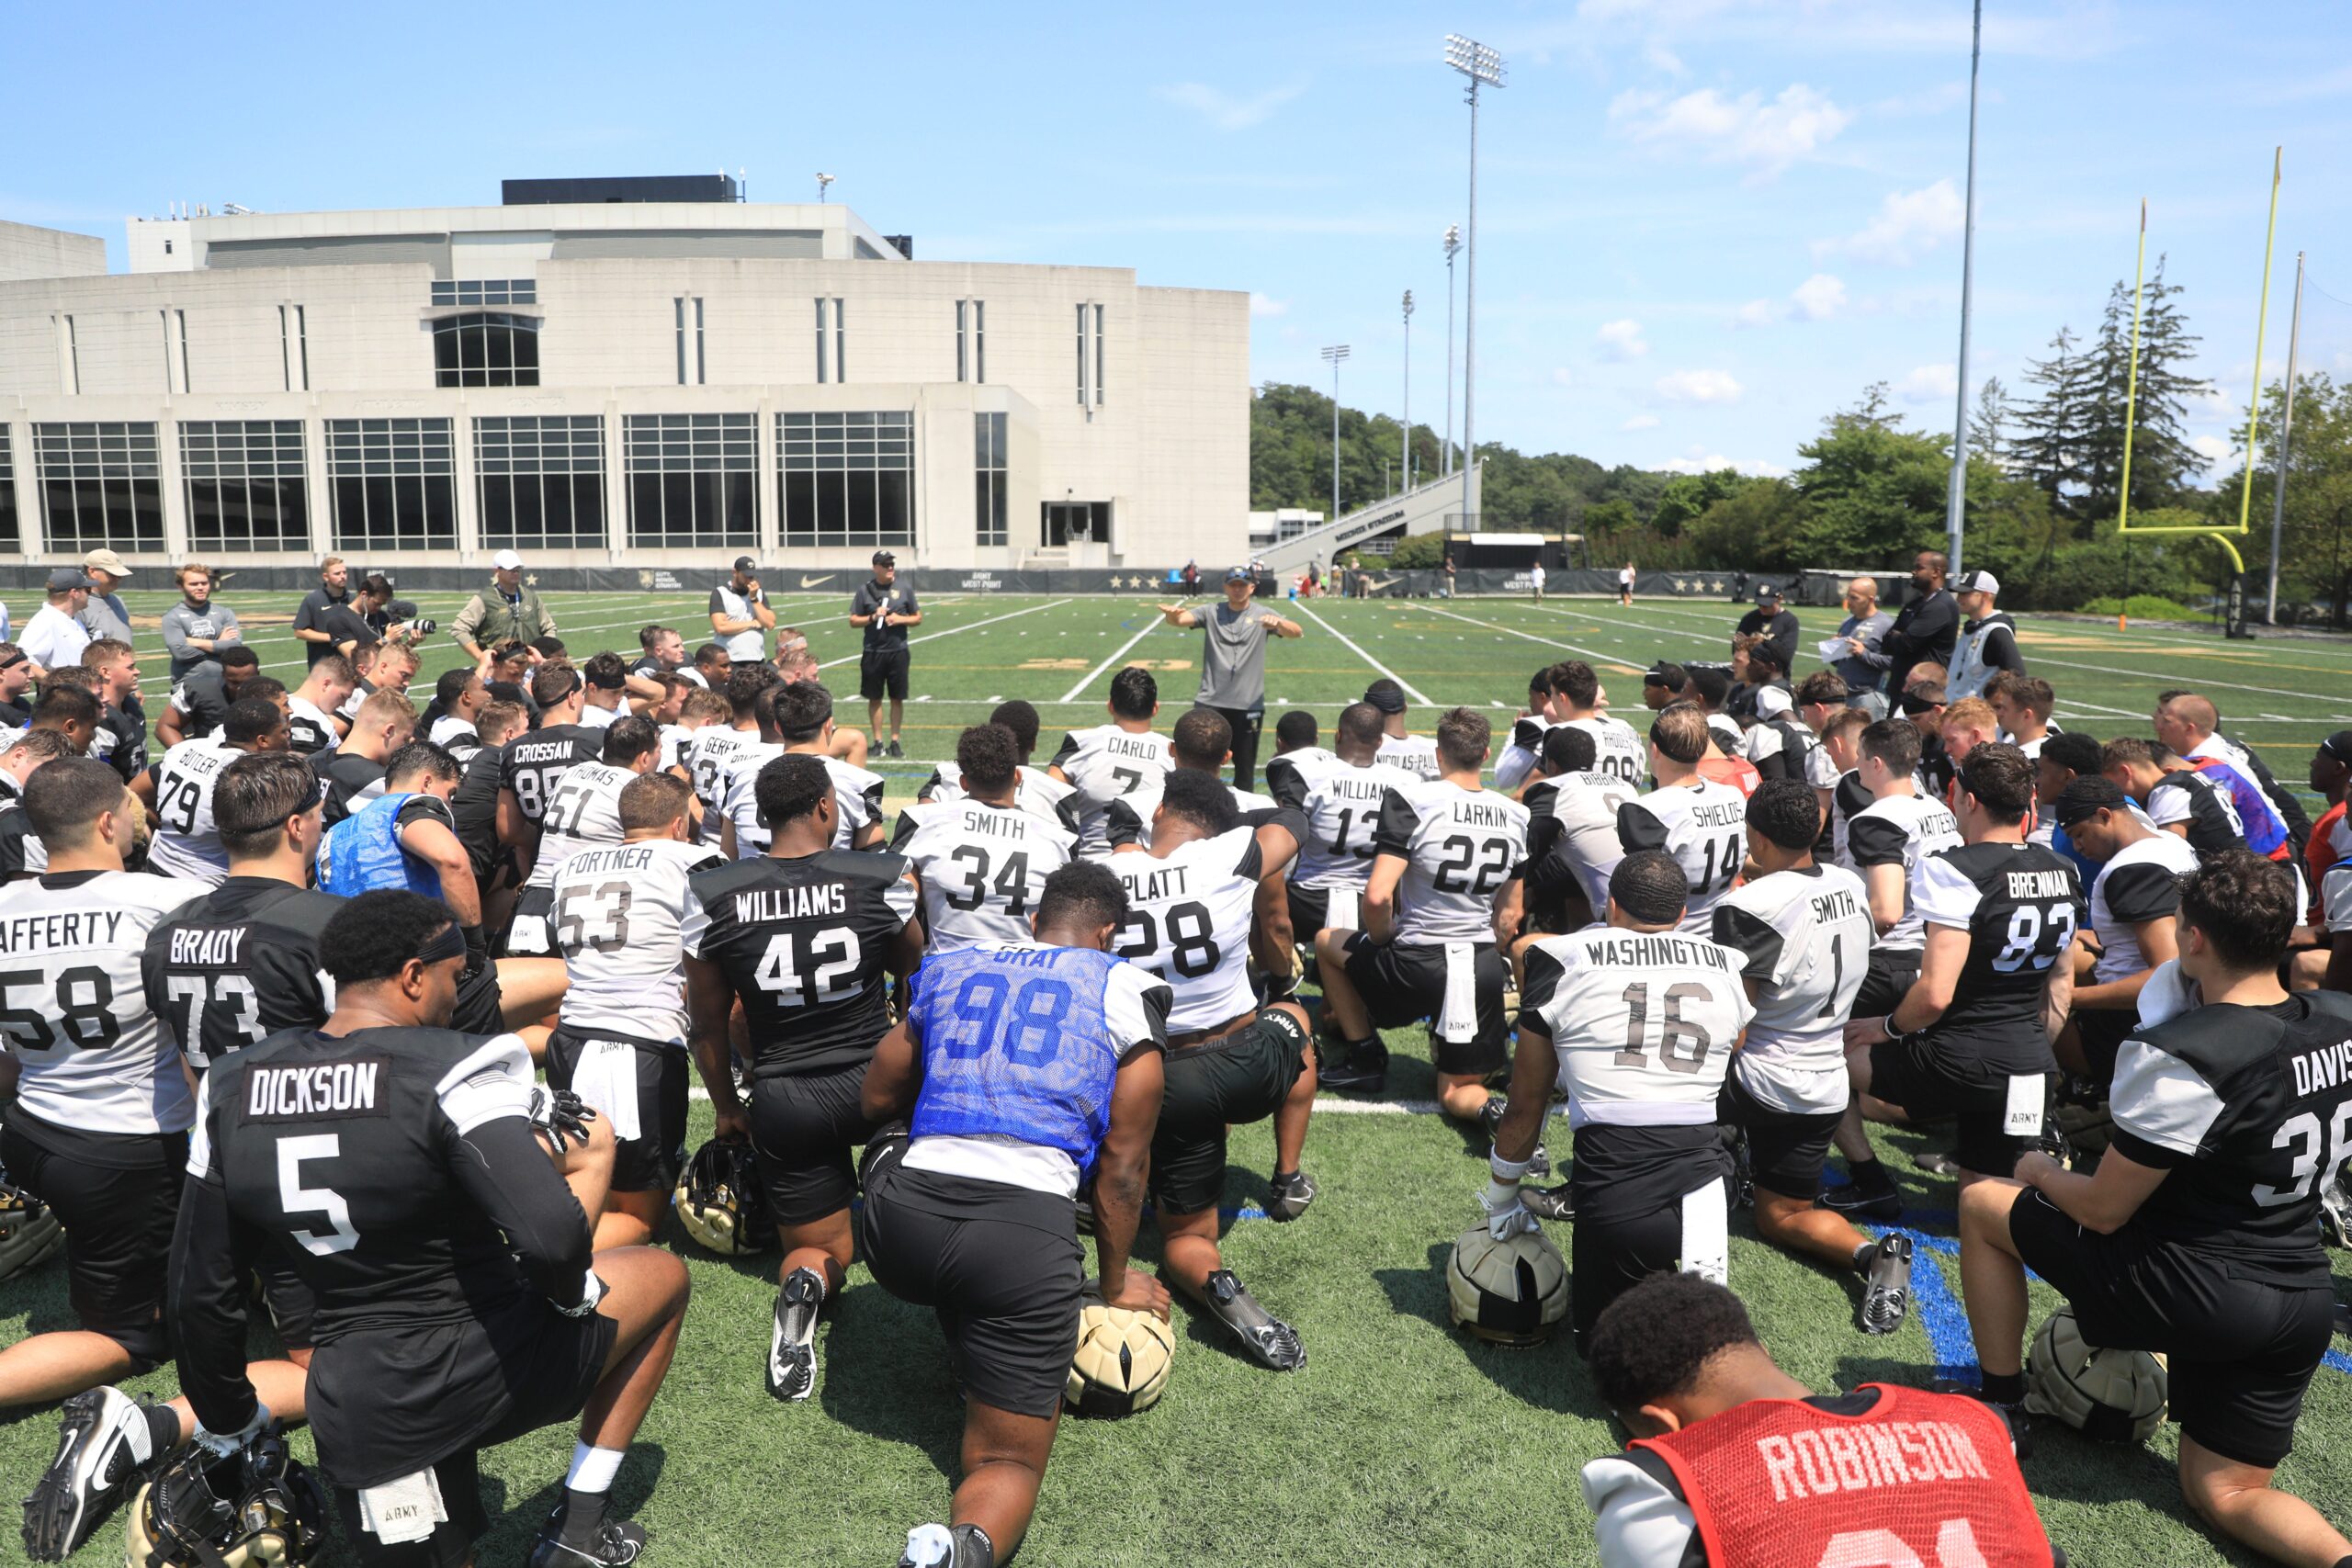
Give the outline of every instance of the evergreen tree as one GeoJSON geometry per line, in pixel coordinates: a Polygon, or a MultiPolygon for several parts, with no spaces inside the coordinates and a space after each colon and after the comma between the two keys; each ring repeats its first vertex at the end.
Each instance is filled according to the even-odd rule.
{"type": "Polygon", "coordinates": [[[2094,368],[2069,328],[2062,327],[2052,340],[2050,358],[2028,362],[2027,384],[2040,389],[2032,400],[2017,409],[2008,455],[2015,471],[2042,490],[2054,506],[2063,506],[2070,494],[2079,494],[2087,486],[2082,449],[2095,397],[2094,368]]]}
{"type": "Polygon", "coordinates": [[[2187,372],[2198,342],[2176,301],[2182,288],[2166,283],[2162,255],[2141,303],[2136,398],[2132,384],[2132,294],[2125,281],[2114,285],[2103,313],[2098,340],[2088,355],[2096,366],[2096,393],[2083,428],[2083,492],[2075,504],[2078,515],[2098,519],[2115,515],[2120,502],[2127,398],[2132,398],[2132,500],[2134,510],[2177,504],[2193,487],[2189,479],[2202,466],[2186,434],[2186,409],[2190,399],[2208,390],[2210,383],[2187,372]]]}
{"type": "Polygon", "coordinates": [[[1969,444],[1972,454],[1978,455],[1998,469],[2008,469],[2010,457],[2009,444],[2014,429],[2015,413],[2003,383],[1996,378],[1990,378],[1983,384],[1978,400],[1969,418],[1969,444]]]}

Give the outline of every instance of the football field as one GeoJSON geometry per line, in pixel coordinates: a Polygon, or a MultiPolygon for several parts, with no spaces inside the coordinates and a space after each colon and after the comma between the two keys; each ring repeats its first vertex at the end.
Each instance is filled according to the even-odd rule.
{"type": "MultiPolygon", "coordinates": [[[[1484,1138],[1432,1113],[1426,1042],[1419,1030],[1391,1033],[1390,1100],[1320,1100],[1304,1160],[1322,1191],[1305,1218],[1278,1227],[1262,1214],[1272,1142],[1265,1123],[1235,1134],[1225,1258],[1264,1304],[1301,1330],[1309,1363],[1284,1376],[1244,1363],[1216,1322],[1178,1301],[1176,1364],[1161,1404],[1125,1422],[1065,1421],[1022,1562],[1062,1568],[1202,1562],[1234,1568],[1571,1564],[1594,1560],[1577,1469],[1621,1441],[1565,1336],[1526,1352],[1475,1345],[1450,1330],[1441,1267],[1487,1179],[1484,1138]]],[[[616,1486],[616,1506],[650,1529],[652,1564],[890,1564],[910,1525],[945,1517],[962,1415],[931,1315],[890,1298],[859,1267],[820,1333],[821,1382],[808,1404],[776,1404],[762,1389],[775,1257],[728,1261],[696,1251],[672,1224],[662,1238],[688,1258],[695,1288],[675,1367],[616,1486]]],[[[1740,606],[1718,602],[1325,601],[1285,607],[1307,634],[1270,652],[1264,763],[1280,711],[1311,708],[1324,727],[1376,676],[1393,675],[1414,701],[1413,728],[1431,728],[1422,705],[1478,707],[1506,732],[1533,668],[1569,656],[1592,661],[1621,715],[1641,725],[1639,671],[1656,659],[1723,659],[1740,606]]],[[[1065,730],[1099,722],[1111,674],[1135,661],[1159,674],[1163,727],[1191,704],[1201,635],[1161,628],[1149,599],[1015,597],[941,592],[915,630],[905,761],[873,761],[902,805],[962,728],[1014,695],[1039,705],[1041,763],[1065,730]]],[[[2028,620],[2020,639],[2032,669],[2059,689],[2058,721],[2101,738],[2145,734],[2157,692],[2189,686],[2219,704],[2227,731],[2259,747],[2279,777],[2300,785],[2314,740],[2352,722],[2352,643],[2287,637],[2231,644],[2199,631],[2028,620]]],[[[1852,1326],[1857,1284],[1764,1247],[1734,1212],[1731,1279],[1783,1367],[1819,1391],[1974,1371],[1960,1299],[1951,1181],[1919,1173],[1910,1160],[1939,1136],[1880,1132],[1917,1246],[1913,1314],[1896,1336],[1868,1339],[1852,1326]]],[[[2025,1472],[2050,1532],[2077,1563],[2156,1568],[2256,1560],[2219,1546],[2188,1516],[2172,1476],[2178,1430],[2165,1426],[2143,1447],[2101,1446],[2046,1424],[2025,1472]]],[[[2352,1530],[2352,1341],[2342,1339],[2313,1383],[2282,1483],[2352,1530]]],[[[560,1427],[483,1456],[496,1531],[480,1551],[484,1566],[519,1562],[556,1496],[573,1434],[560,1427]]],[[[706,597],[605,593],[550,596],[571,655],[634,648],[638,626],[662,620],[699,644],[706,597]]],[[[779,619],[806,630],[847,724],[863,724],[846,595],[776,595],[779,619]]],[[[71,1325],[61,1264],[0,1285],[0,1342],[71,1325]]],[[[268,671],[296,684],[305,660],[285,625],[296,595],[241,595],[226,589],[268,671]]],[[[0,1422],[0,1477],[21,1497],[51,1455],[56,1420],[38,1409],[0,1422]]],[[[456,654],[436,636],[412,692],[421,705],[456,654]]],[[[92,1565],[122,1561],[119,1520],[73,1559],[92,1565]]],[[[1838,612],[1805,610],[1801,677],[1838,612]]],[[[160,645],[146,632],[151,721],[164,686],[160,645]]],[[[419,608],[447,624],[466,595],[425,593],[419,608]]],[[[148,626],[172,595],[145,591],[127,597],[148,626]]],[[[2352,1299],[2352,1253],[2332,1252],[2338,1295],[2352,1299]]],[[[163,1397],[176,1388],[168,1368],[131,1385],[163,1397]]],[[[697,1098],[693,1140],[708,1135],[709,1106],[697,1098]]],[[[13,1529],[0,1532],[0,1560],[20,1556],[13,1529]]],[[[1137,1245],[1148,1268],[1159,1244],[1148,1224],[1137,1245]]],[[[2037,1283],[2035,1322],[2056,1303],[2037,1283]]]]}

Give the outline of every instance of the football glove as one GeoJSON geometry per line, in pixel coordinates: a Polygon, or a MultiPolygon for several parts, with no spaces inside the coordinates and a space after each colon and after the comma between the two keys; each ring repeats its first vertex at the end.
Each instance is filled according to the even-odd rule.
{"type": "Polygon", "coordinates": [[[1480,1194],[1480,1203],[1486,1214],[1489,1235],[1495,1241],[1507,1241],[1518,1235],[1537,1232],[1541,1228],[1537,1218],[1524,1206],[1519,1184],[1490,1180],[1488,1188],[1480,1194]]]}
{"type": "Polygon", "coordinates": [[[224,1459],[243,1450],[268,1429],[273,1418],[270,1408],[257,1401],[252,1416],[243,1428],[232,1434],[218,1434],[208,1431],[200,1422],[197,1425],[192,1442],[217,1459],[224,1459]]]}
{"type": "Polygon", "coordinates": [[[570,1090],[553,1090],[542,1086],[533,1088],[528,1119],[536,1129],[546,1134],[558,1154],[568,1148],[567,1139],[576,1140],[584,1145],[587,1140],[586,1123],[600,1114],[570,1090]]]}

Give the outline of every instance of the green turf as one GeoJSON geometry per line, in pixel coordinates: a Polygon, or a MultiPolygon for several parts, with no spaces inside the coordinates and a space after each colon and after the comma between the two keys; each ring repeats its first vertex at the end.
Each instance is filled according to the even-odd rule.
{"type": "MultiPolygon", "coordinates": [[[[1577,1466],[1617,1442],[1566,1341],[1522,1353],[1472,1347],[1447,1329],[1437,1262],[1477,1211],[1482,1145],[1436,1115],[1391,1112],[1318,1115],[1306,1151],[1323,1194],[1297,1224],[1237,1218],[1226,1257],[1264,1303],[1302,1328],[1310,1365],[1288,1378],[1251,1370],[1181,1303],[1174,1379],[1161,1405],[1125,1423],[1066,1422],[1023,1562],[1059,1565],[1215,1562],[1244,1568],[1473,1562],[1500,1565],[1590,1562],[1590,1521],[1575,1488],[1577,1466]]],[[[761,1391],[774,1260],[735,1265],[696,1253],[673,1231],[666,1239],[689,1256],[696,1292],[678,1363],[618,1483],[618,1502],[655,1532],[654,1562],[888,1564],[910,1524],[944,1517],[960,1419],[935,1327],[856,1271],[825,1335],[826,1372],[815,1401],[786,1409],[761,1391]]],[[[1638,670],[1655,659],[1721,656],[1736,607],[1709,603],[1492,602],[1311,604],[1306,640],[1277,644],[1270,664],[1270,707],[1311,706],[1327,722],[1384,668],[1437,704],[1469,703],[1507,720],[1535,665],[1573,654],[1595,660],[1621,709],[1638,706],[1638,670]]],[[[2284,776],[2299,780],[2312,740],[2352,720],[2352,647],[2302,638],[2230,645],[2205,635],[2028,621],[2027,657],[2059,687],[2062,721],[2100,736],[2144,732],[2155,693],[2177,684],[2206,691],[2284,776]]],[[[1111,671],[1093,671],[1150,623],[1144,601],[941,595],[917,634],[906,762],[884,765],[904,792],[994,700],[1017,694],[1039,703],[1048,732],[1096,721],[1111,671]]],[[[1735,1216],[1732,1271],[1770,1347],[1792,1373],[1825,1390],[1874,1378],[1916,1382],[1968,1356],[1954,1259],[1923,1246],[1921,1311],[1891,1340],[1855,1332],[1849,1285],[1757,1243],[1743,1213],[1735,1216]]],[[[2218,1548],[2180,1506],[2171,1472],[2177,1429],[2165,1427],[2145,1449],[2098,1448],[2063,1431],[2046,1435],[2026,1471],[2047,1526],[2078,1562],[2173,1566],[2253,1561],[2218,1548]]],[[[2352,1359],[2319,1372],[2282,1483],[2352,1528],[2352,1359]]],[[[485,1457],[499,1530],[482,1548],[483,1564],[514,1563],[553,1496],[571,1435],[553,1429],[485,1457]]],[[[701,599],[613,594],[555,597],[575,652],[630,645],[642,621],[698,624],[701,599]]],[[[831,597],[778,606],[810,633],[851,716],[857,634],[831,597]]],[[[60,1268],[0,1286],[0,1340],[69,1324],[60,1268]]],[[[1951,1185],[1911,1168],[1916,1136],[1882,1137],[1924,1238],[1951,1236],[1951,1185]]],[[[1170,713],[1188,703],[1197,673],[1198,633],[1147,632],[1125,656],[1158,664],[1170,713]]],[[[54,1420],[38,1411],[0,1425],[0,1478],[27,1489],[51,1450],[54,1420]]],[[[1266,1128],[1238,1133],[1227,1204],[1254,1215],[1272,1154],[1266,1128]]],[[[1431,1092],[1421,1033],[1392,1033],[1399,1100],[1431,1092]]],[[[278,675],[299,676],[302,655],[288,633],[256,626],[252,639],[278,675]]],[[[110,1526],[74,1562],[119,1562],[120,1533],[110,1526]]],[[[1835,612],[1804,611],[1807,645],[1834,627],[1835,612]]],[[[2352,1255],[2333,1253],[2339,1293],[2352,1297],[2352,1255]]],[[[421,596],[446,621],[462,595],[421,596]]],[[[138,1382],[159,1395],[175,1387],[168,1370],[138,1382]]],[[[134,613],[155,614],[169,596],[138,594],[134,613]]],[[[2037,1286],[2036,1317],[2055,1303],[2037,1286]]]]}

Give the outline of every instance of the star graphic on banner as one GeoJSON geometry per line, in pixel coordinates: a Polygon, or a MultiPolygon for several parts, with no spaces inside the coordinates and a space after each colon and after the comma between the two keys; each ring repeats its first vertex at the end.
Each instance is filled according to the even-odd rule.
{"type": "Polygon", "coordinates": [[[536,587],[538,580],[536,574],[529,574],[524,580],[526,585],[536,587]]]}
{"type": "Polygon", "coordinates": [[[1688,581],[1678,577],[1675,581],[1675,586],[1678,592],[1686,592],[1690,591],[1690,584],[1688,581]]]}
{"type": "Polygon", "coordinates": [[[1125,586],[1123,580],[1114,575],[1108,581],[1109,589],[1115,591],[1125,586]]]}

